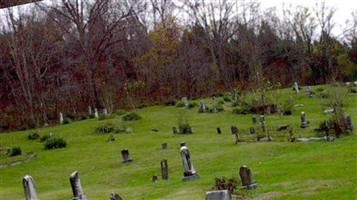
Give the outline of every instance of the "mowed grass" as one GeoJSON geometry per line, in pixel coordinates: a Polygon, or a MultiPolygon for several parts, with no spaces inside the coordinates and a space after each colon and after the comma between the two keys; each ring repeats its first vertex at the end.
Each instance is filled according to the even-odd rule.
{"type": "MultiPolygon", "coordinates": [[[[0,170],[0,199],[7,200],[25,199],[21,179],[27,174],[33,176],[37,184],[39,199],[44,200],[67,200],[72,198],[72,191],[69,182],[69,176],[74,170],[79,172],[85,194],[92,200],[109,199],[110,192],[116,192],[126,199],[178,199],[193,200],[205,198],[205,192],[213,186],[215,177],[224,177],[238,176],[239,166],[248,165],[252,171],[254,178],[259,185],[257,189],[249,191],[238,190],[246,199],[357,199],[357,143],[356,128],[353,135],[343,137],[332,142],[290,143],[285,140],[272,142],[253,142],[234,144],[234,138],[230,132],[230,125],[236,125],[242,134],[247,134],[252,124],[251,115],[232,115],[230,103],[224,103],[226,111],[214,114],[198,114],[197,109],[157,106],[136,110],[144,118],[139,121],[127,123],[134,131],[129,134],[115,134],[116,141],[112,143],[105,142],[109,135],[94,134],[94,130],[98,125],[110,122],[116,123],[121,117],[100,121],[94,119],[38,130],[41,135],[51,133],[66,140],[68,144],[67,148],[54,150],[44,150],[43,142],[27,140],[27,136],[31,131],[0,134],[1,156],[0,165],[8,165],[0,170]],[[179,151],[179,143],[185,141],[191,152],[191,159],[201,178],[190,182],[182,182],[183,168],[179,151]],[[188,118],[194,133],[190,135],[172,135],[172,127],[177,126],[180,115],[188,118]],[[160,163],[161,159],[168,159],[169,171],[169,181],[161,181],[160,163]],[[5,149],[19,145],[25,155],[17,157],[9,158],[4,155],[5,149]],[[129,164],[123,164],[120,152],[123,148],[128,148],[134,161],[129,164]],[[37,157],[11,167],[12,162],[27,159],[26,153],[36,152],[37,157]],[[160,180],[155,183],[150,182],[153,175],[157,175],[160,180]],[[223,133],[219,136],[216,132],[216,127],[221,127],[223,133]],[[168,149],[162,150],[161,143],[168,143],[168,149]],[[152,129],[159,129],[153,133],[152,129]]],[[[314,136],[313,129],[330,116],[324,114],[321,105],[327,99],[315,98],[310,99],[304,92],[297,95],[290,89],[280,90],[275,92],[282,98],[295,97],[295,104],[304,104],[303,108],[295,108],[293,116],[284,116],[270,115],[266,117],[268,127],[274,127],[285,124],[292,124],[295,136],[314,136]],[[305,130],[299,130],[301,111],[305,111],[312,126],[305,130]]],[[[351,115],[355,126],[357,126],[357,94],[346,93],[345,111],[351,115]]],[[[211,105],[222,98],[204,100],[211,105]]]]}

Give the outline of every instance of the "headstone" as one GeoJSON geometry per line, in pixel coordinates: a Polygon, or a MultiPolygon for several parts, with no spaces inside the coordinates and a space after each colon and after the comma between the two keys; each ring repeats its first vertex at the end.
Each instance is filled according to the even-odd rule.
{"type": "Polygon", "coordinates": [[[301,93],[299,91],[299,87],[296,81],[294,84],[294,88],[296,93],[301,93]]]}
{"type": "Polygon", "coordinates": [[[251,170],[245,165],[244,165],[240,167],[239,174],[241,179],[242,185],[244,188],[249,189],[255,189],[257,186],[257,184],[253,182],[252,177],[251,170]]]}
{"type": "Polygon", "coordinates": [[[36,185],[34,179],[33,180],[32,176],[26,175],[23,179],[23,184],[25,195],[25,199],[28,200],[38,200],[37,192],[36,189],[36,185]]]}
{"type": "Polygon", "coordinates": [[[177,128],[178,127],[172,127],[173,133],[173,134],[177,134],[178,133],[177,128]]]}
{"type": "Polygon", "coordinates": [[[353,82],[354,86],[357,86],[357,81],[355,81],[353,82]]]}
{"type": "Polygon", "coordinates": [[[332,114],[334,111],[334,109],[326,109],[325,111],[324,109],[324,114],[332,114]]]}
{"type": "Polygon", "coordinates": [[[183,172],[184,177],[182,179],[183,181],[187,181],[199,178],[199,176],[195,169],[194,169],[193,165],[191,161],[189,150],[185,143],[183,142],[179,145],[181,146],[180,151],[183,165],[184,169],[184,174],[183,172]]]}
{"type": "Polygon", "coordinates": [[[81,184],[78,172],[76,171],[74,171],[70,176],[70,183],[72,188],[73,196],[73,200],[88,200],[86,196],[84,194],[81,184]]]}
{"type": "Polygon", "coordinates": [[[308,96],[311,98],[314,97],[312,95],[312,91],[311,86],[307,86],[306,88],[305,86],[305,90],[308,96]]]}
{"type": "Polygon", "coordinates": [[[106,108],[103,109],[103,113],[106,117],[108,114],[108,112],[106,108]]]}
{"type": "Polygon", "coordinates": [[[235,144],[238,144],[239,143],[238,128],[235,126],[231,126],[231,131],[234,136],[235,134],[235,144]]]}
{"type": "Polygon", "coordinates": [[[167,143],[162,143],[162,149],[167,149],[168,145],[167,143]]]}
{"type": "Polygon", "coordinates": [[[129,150],[127,149],[125,149],[121,151],[122,159],[123,159],[123,163],[127,163],[132,161],[133,160],[130,156],[129,150]]]}
{"type": "Polygon", "coordinates": [[[186,97],[184,97],[180,100],[185,104],[183,105],[188,106],[189,105],[188,98],[186,97]]]}
{"type": "Polygon", "coordinates": [[[152,182],[157,182],[158,180],[158,178],[155,174],[152,178],[152,182]]]}
{"type": "Polygon", "coordinates": [[[220,127],[217,127],[217,134],[221,134],[222,133],[220,127]]]}
{"type": "Polygon", "coordinates": [[[209,200],[231,200],[231,195],[228,190],[218,190],[216,191],[210,191],[206,192],[206,198],[204,199],[209,200]]]}
{"type": "Polygon", "coordinates": [[[250,134],[255,134],[256,132],[254,128],[253,127],[250,127],[249,131],[250,129],[250,134]]]}
{"type": "Polygon", "coordinates": [[[64,122],[64,118],[62,113],[60,111],[60,124],[62,125],[64,122]]]}
{"type": "Polygon", "coordinates": [[[303,128],[307,128],[309,126],[309,122],[306,120],[306,116],[305,112],[301,112],[301,126],[299,127],[303,128]]]}
{"type": "Polygon", "coordinates": [[[352,119],[350,115],[348,115],[344,116],[347,132],[348,130],[351,134],[353,132],[353,128],[352,119]]]}
{"type": "Polygon", "coordinates": [[[162,160],[160,164],[161,164],[161,169],[162,179],[164,180],[168,180],[169,176],[168,175],[168,164],[166,159],[162,160]]]}
{"type": "Polygon", "coordinates": [[[252,119],[253,124],[257,124],[257,119],[255,115],[254,116],[253,114],[252,119]]]}
{"type": "Polygon", "coordinates": [[[351,82],[346,82],[345,84],[346,86],[350,86],[351,84],[351,82]]]}
{"type": "Polygon", "coordinates": [[[88,106],[88,112],[89,116],[92,116],[92,110],[91,106],[88,106]]]}
{"type": "Polygon", "coordinates": [[[207,112],[206,107],[203,101],[200,101],[200,111],[202,112],[206,112],[206,110],[207,112]]]}
{"type": "Polygon", "coordinates": [[[95,108],[95,113],[94,114],[95,118],[99,118],[99,116],[97,108],[95,108]]]}
{"type": "Polygon", "coordinates": [[[266,130],[266,124],[265,117],[266,116],[262,115],[260,117],[260,121],[262,128],[262,130],[265,134],[266,130]]]}
{"type": "Polygon", "coordinates": [[[112,192],[110,196],[110,200],[123,200],[119,195],[113,192],[112,192]]]}

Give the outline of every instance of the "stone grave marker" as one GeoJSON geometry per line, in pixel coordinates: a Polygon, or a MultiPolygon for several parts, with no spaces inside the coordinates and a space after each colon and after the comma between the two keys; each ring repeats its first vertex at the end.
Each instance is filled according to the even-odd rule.
{"type": "Polygon", "coordinates": [[[235,134],[235,144],[238,144],[239,140],[238,133],[238,128],[235,126],[231,126],[231,132],[234,136],[235,134]]]}
{"type": "Polygon", "coordinates": [[[188,98],[186,97],[183,97],[181,100],[187,108],[188,104],[189,106],[188,98]]]}
{"type": "Polygon", "coordinates": [[[73,200],[88,200],[88,199],[84,194],[84,192],[82,188],[79,175],[77,171],[74,171],[70,176],[70,178],[69,178],[72,189],[73,195],[73,200]]]}
{"type": "Polygon", "coordinates": [[[350,115],[346,115],[345,117],[344,115],[344,119],[347,127],[346,127],[349,132],[352,133],[353,132],[353,128],[352,119],[350,115]]]}
{"type": "Polygon", "coordinates": [[[162,149],[167,149],[168,145],[167,143],[162,143],[162,149]]]}
{"type": "Polygon", "coordinates": [[[184,169],[184,174],[183,172],[184,177],[182,179],[183,181],[187,181],[199,178],[199,176],[192,164],[188,147],[186,145],[183,141],[180,145],[181,146],[180,151],[183,165],[184,169]]]}
{"type": "Polygon", "coordinates": [[[295,81],[294,86],[295,91],[297,94],[301,92],[299,92],[299,87],[297,82],[296,83],[295,81]]]}
{"type": "Polygon", "coordinates": [[[108,112],[106,108],[103,109],[103,113],[106,117],[108,114],[108,112]]]}
{"type": "Polygon", "coordinates": [[[218,190],[216,191],[210,191],[206,192],[206,198],[204,199],[209,200],[231,200],[231,195],[228,190],[218,190]]]}
{"type": "Polygon", "coordinates": [[[64,113],[60,112],[60,124],[62,125],[64,123],[64,119],[63,114],[64,113]]]}
{"type": "Polygon", "coordinates": [[[99,118],[99,116],[97,108],[95,108],[95,113],[94,114],[95,118],[99,118]]]}
{"type": "Polygon", "coordinates": [[[205,103],[202,101],[200,101],[200,112],[207,112],[205,103]]]}
{"type": "Polygon", "coordinates": [[[299,127],[303,128],[307,128],[309,126],[309,122],[306,120],[306,116],[305,112],[301,112],[301,126],[299,127]]]}
{"type": "Polygon", "coordinates": [[[168,180],[169,176],[168,175],[168,164],[166,159],[162,160],[160,164],[161,164],[161,169],[162,179],[164,180],[168,180]]]}
{"type": "Polygon", "coordinates": [[[28,175],[26,175],[23,179],[22,183],[23,183],[24,190],[25,194],[25,199],[28,200],[39,200],[37,194],[36,185],[34,180],[32,176],[28,175]]]}
{"type": "Polygon", "coordinates": [[[260,117],[260,121],[262,128],[262,130],[265,134],[266,130],[266,124],[265,117],[266,116],[262,115],[260,117]]]}
{"type": "Polygon", "coordinates": [[[253,182],[251,170],[245,165],[241,166],[241,167],[239,171],[239,173],[241,180],[243,188],[248,189],[253,189],[257,188],[257,184],[253,182]]]}
{"type": "Polygon", "coordinates": [[[305,86],[305,91],[309,97],[310,98],[314,97],[312,95],[312,91],[311,86],[307,86],[306,88],[305,86]]]}
{"type": "Polygon", "coordinates": [[[154,183],[158,181],[158,178],[155,174],[152,178],[152,182],[154,182],[154,183]]]}
{"type": "Polygon", "coordinates": [[[122,159],[123,159],[123,163],[127,163],[132,161],[133,160],[130,156],[129,150],[127,149],[125,149],[121,151],[122,159]]]}
{"type": "Polygon", "coordinates": [[[217,127],[217,134],[221,134],[222,133],[220,127],[217,127]]]}
{"type": "Polygon", "coordinates": [[[91,106],[88,106],[88,113],[90,117],[92,114],[92,110],[91,106]]]}

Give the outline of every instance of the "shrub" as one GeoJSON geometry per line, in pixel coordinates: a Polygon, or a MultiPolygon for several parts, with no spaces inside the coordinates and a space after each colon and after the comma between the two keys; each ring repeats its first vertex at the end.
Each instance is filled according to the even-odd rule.
{"type": "Polygon", "coordinates": [[[34,140],[40,137],[40,135],[38,133],[34,132],[32,133],[30,133],[27,137],[28,140],[34,140]]]}
{"type": "Polygon", "coordinates": [[[106,124],[98,126],[95,130],[96,133],[104,134],[108,133],[115,132],[115,126],[111,123],[106,123],[106,124]]]}
{"type": "Polygon", "coordinates": [[[65,148],[67,145],[66,141],[64,139],[60,138],[51,138],[46,141],[45,145],[44,145],[46,150],[52,149],[65,148]]]}
{"type": "Polygon", "coordinates": [[[215,113],[224,111],[224,109],[222,105],[217,104],[215,105],[211,108],[209,108],[209,112],[211,113],[215,113]]]}
{"type": "Polygon", "coordinates": [[[357,87],[351,87],[350,89],[349,87],[349,92],[352,93],[357,93],[357,87]]]}
{"type": "Polygon", "coordinates": [[[107,116],[102,113],[99,113],[98,116],[98,120],[103,120],[107,119],[107,116]]]}
{"type": "Polygon", "coordinates": [[[318,92],[322,92],[326,90],[325,89],[321,87],[320,87],[316,88],[317,93],[318,92]]]}
{"type": "Polygon", "coordinates": [[[114,113],[114,115],[121,116],[119,115],[123,115],[127,113],[125,110],[119,109],[120,110],[116,110],[114,113]]]}
{"type": "Polygon", "coordinates": [[[177,103],[173,100],[169,101],[168,101],[163,104],[166,106],[175,106],[175,103],[177,103]]]}
{"type": "Polygon", "coordinates": [[[189,102],[188,107],[190,109],[195,107],[198,106],[198,103],[196,102],[191,101],[193,102],[189,102]]]}
{"type": "Polygon", "coordinates": [[[50,137],[49,135],[45,135],[40,138],[40,142],[44,142],[48,140],[50,137]]]}
{"type": "Polygon", "coordinates": [[[233,101],[231,104],[232,107],[237,107],[239,105],[238,101],[233,101]]]}
{"type": "Polygon", "coordinates": [[[175,105],[177,107],[185,107],[185,105],[183,101],[177,101],[175,105]]]}
{"type": "Polygon", "coordinates": [[[222,105],[226,102],[224,100],[220,100],[216,103],[219,105],[222,105]]]}
{"type": "Polygon", "coordinates": [[[292,115],[294,106],[294,99],[292,98],[287,99],[285,102],[284,102],[282,106],[283,106],[284,113],[282,114],[287,115],[292,115]]]}
{"type": "Polygon", "coordinates": [[[212,190],[227,190],[232,194],[236,188],[238,184],[238,179],[234,176],[232,176],[232,177],[228,179],[229,178],[223,177],[215,178],[215,183],[213,187],[212,186],[212,190]]]}
{"type": "Polygon", "coordinates": [[[90,119],[91,119],[95,118],[94,114],[92,114],[87,117],[90,119]]]}
{"type": "Polygon", "coordinates": [[[226,102],[231,102],[232,100],[232,98],[231,97],[226,95],[226,96],[223,97],[223,100],[226,102]]]}
{"type": "Polygon", "coordinates": [[[22,151],[20,147],[13,147],[11,150],[10,157],[17,156],[18,155],[22,155],[22,151]]]}
{"type": "Polygon", "coordinates": [[[132,113],[129,113],[123,116],[122,119],[124,121],[134,121],[142,119],[142,117],[136,113],[134,112],[130,112],[132,113]]]}
{"type": "Polygon", "coordinates": [[[65,124],[69,124],[71,121],[71,119],[67,117],[66,116],[63,120],[63,124],[62,122],[63,126],[65,124]]]}
{"type": "Polygon", "coordinates": [[[179,133],[182,134],[192,134],[192,130],[190,125],[187,120],[188,119],[179,118],[179,126],[178,124],[179,129],[179,133]]]}

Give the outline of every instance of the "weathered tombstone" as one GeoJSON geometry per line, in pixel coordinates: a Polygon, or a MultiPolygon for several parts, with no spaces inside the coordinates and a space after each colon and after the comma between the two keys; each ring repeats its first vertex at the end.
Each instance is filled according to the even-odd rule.
{"type": "Polygon", "coordinates": [[[309,97],[310,98],[314,97],[312,95],[312,93],[311,86],[307,86],[306,88],[305,86],[305,90],[307,94],[309,97]]]}
{"type": "Polygon", "coordinates": [[[60,124],[62,125],[64,122],[64,118],[62,113],[60,111],[60,124]]]}
{"type": "Polygon", "coordinates": [[[53,133],[49,133],[49,138],[54,138],[54,134],[53,133]]]}
{"type": "Polygon", "coordinates": [[[206,192],[206,198],[204,199],[209,200],[231,200],[231,195],[228,190],[218,190],[216,191],[210,191],[206,192]]]}
{"type": "Polygon", "coordinates": [[[22,183],[23,183],[24,190],[25,194],[25,199],[28,200],[38,200],[37,192],[36,189],[36,185],[34,180],[32,176],[26,175],[23,179],[22,183]]]}
{"type": "Polygon", "coordinates": [[[91,106],[88,106],[88,112],[89,116],[92,116],[92,110],[91,106]]]}
{"type": "Polygon", "coordinates": [[[95,108],[95,113],[94,114],[95,118],[99,118],[99,116],[97,108],[95,108]]]}
{"type": "Polygon", "coordinates": [[[217,127],[217,134],[221,134],[222,133],[220,127],[217,127]]]}
{"type": "Polygon", "coordinates": [[[240,167],[239,174],[241,179],[242,185],[245,189],[255,189],[257,186],[257,184],[253,182],[252,177],[251,170],[245,165],[244,165],[240,167]]]}
{"type": "Polygon", "coordinates": [[[106,117],[108,114],[108,112],[106,108],[103,109],[103,113],[106,117]]]}
{"type": "Polygon", "coordinates": [[[324,114],[330,114],[334,113],[334,109],[326,109],[325,111],[324,109],[324,114]]]}
{"type": "Polygon", "coordinates": [[[266,107],[265,112],[266,110],[266,114],[270,115],[271,113],[271,106],[267,106],[269,107],[266,107]]]}
{"type": "Polygon", "coordinates": [[[252,119],[253,124],[257,124],[257,119],[255,115],[254,116],[253,114],[252,119]]]}
{"type": "Polygon", "coordinates": [[[206,112],[206,110],[207,112],[206,107],[203,101],[200,101],[200,112],[206,112]]]}
{"type": "Polygon", "coordinates": [[[256,132],[254,128],[253,127],[250,127],[249,131],[250,129],[250,134],[255,134],[256,132]]]}
{"type": "Polygon", "coordinates": [[[173,133],[173,134],[177,134],[178,133],[177,128],[178,127],[172,127],[173,133]]]}
{"type": "Polygon", "coordinates": [[[180,100],[185,104],[183,105],[188,106],[189,105],[188,98],[186,97],[184,97],[180,100]]]}
{"type": "Polygon", "coordinates": [[[183,142],[179,145],[181,146],[180,151],[183,165],[184,169],[184,177],[181,179],[184,181],[188,181],[190,180],[199,178],[199,176],[195,169],[194,169],[193,165],[191,161],[189,150],[184,142],[183,142]]]}
{"type": "Polygon", "coordinates": [[[158,181],[158,178],[155,174],[152,178],[152,182],[154,182],[154,183],[158,181]]]}
{"type": "Polygon", "coordinates": [[[112,192],[110,196],[110,200],[123,200],[119,195],[113,192],[112,192]]]}
{"type": "Polygon", "coordinates": [[[162,149],[167,149],[168,145],[167,143],[162,143],[162,149]]]}
{"type": "Polygon", "coordinates": [[[326,141],[330,141],[331,140],[330,137],[329,130],[329,126],[327,121],[324,121],[322,126],[322,130],[326,133],[325,134],[326,141]]]}
{"type": "Polygon", "coordinates": [[[131,162],[133,160],[130,156],[129,150],[127,149],[125,149],[121,151],[122,159],[123,159],[123,163],[131,162]]]}
{"type": "Polygon", "coordinates": [[[351,134],[353,131],[352,119],[350,115],[348,115],[344,116],[344,117],[347,130],[347,132],[348,130],[351,134]]]}
{"type": "Polygon", "coordinates": [[[169,176],[168,178],[168,164],[166,159],[162,160],[160,164],[161,164],[161,169],[162,179],[164,180],[168,180],[169,176]]]}
{"type": "Polygon", "coordinates": [[[289,130],[289,134],[288,139],[290,142],[294,142],[296,139],[293,134],[293,130],[291,127],[289,130]]]}
{"type": "Polygon", "coordinates": [[[85,197],[84,192],[82,188],[78,172],[76,171],[74,171],[70,176],[70,183],[72,188],[73,196],[73,200],[88,200],[86,196],[85,197]]]}
{"type": "Polygon", "coordinates": [[[299,87],[296,81],[294,84],[294,88],[296,93],[301,93],[299,91],[299,87]]]}
{"type": "Polygon", "coordinates": [[[231,126],[231,131],[234,136],[235,134],[235,144],[238,144],[239,140],[238,133],[238,128],[235,126],[231,126]]]}
{"type": "Polygon", "coordinates": [[[266,130],[266,123],[264,115],[261,115],[260,117],[260,121],[262,128],[262,130],[265,134],[266,130]]]}
{"type": "Polygon", "coordinates": [[[307,128],[309,126],[309,122],[306,120],[306,116],[305,112],[301,112],[301,126],[299,127],[303,128],[307,128]]]}

